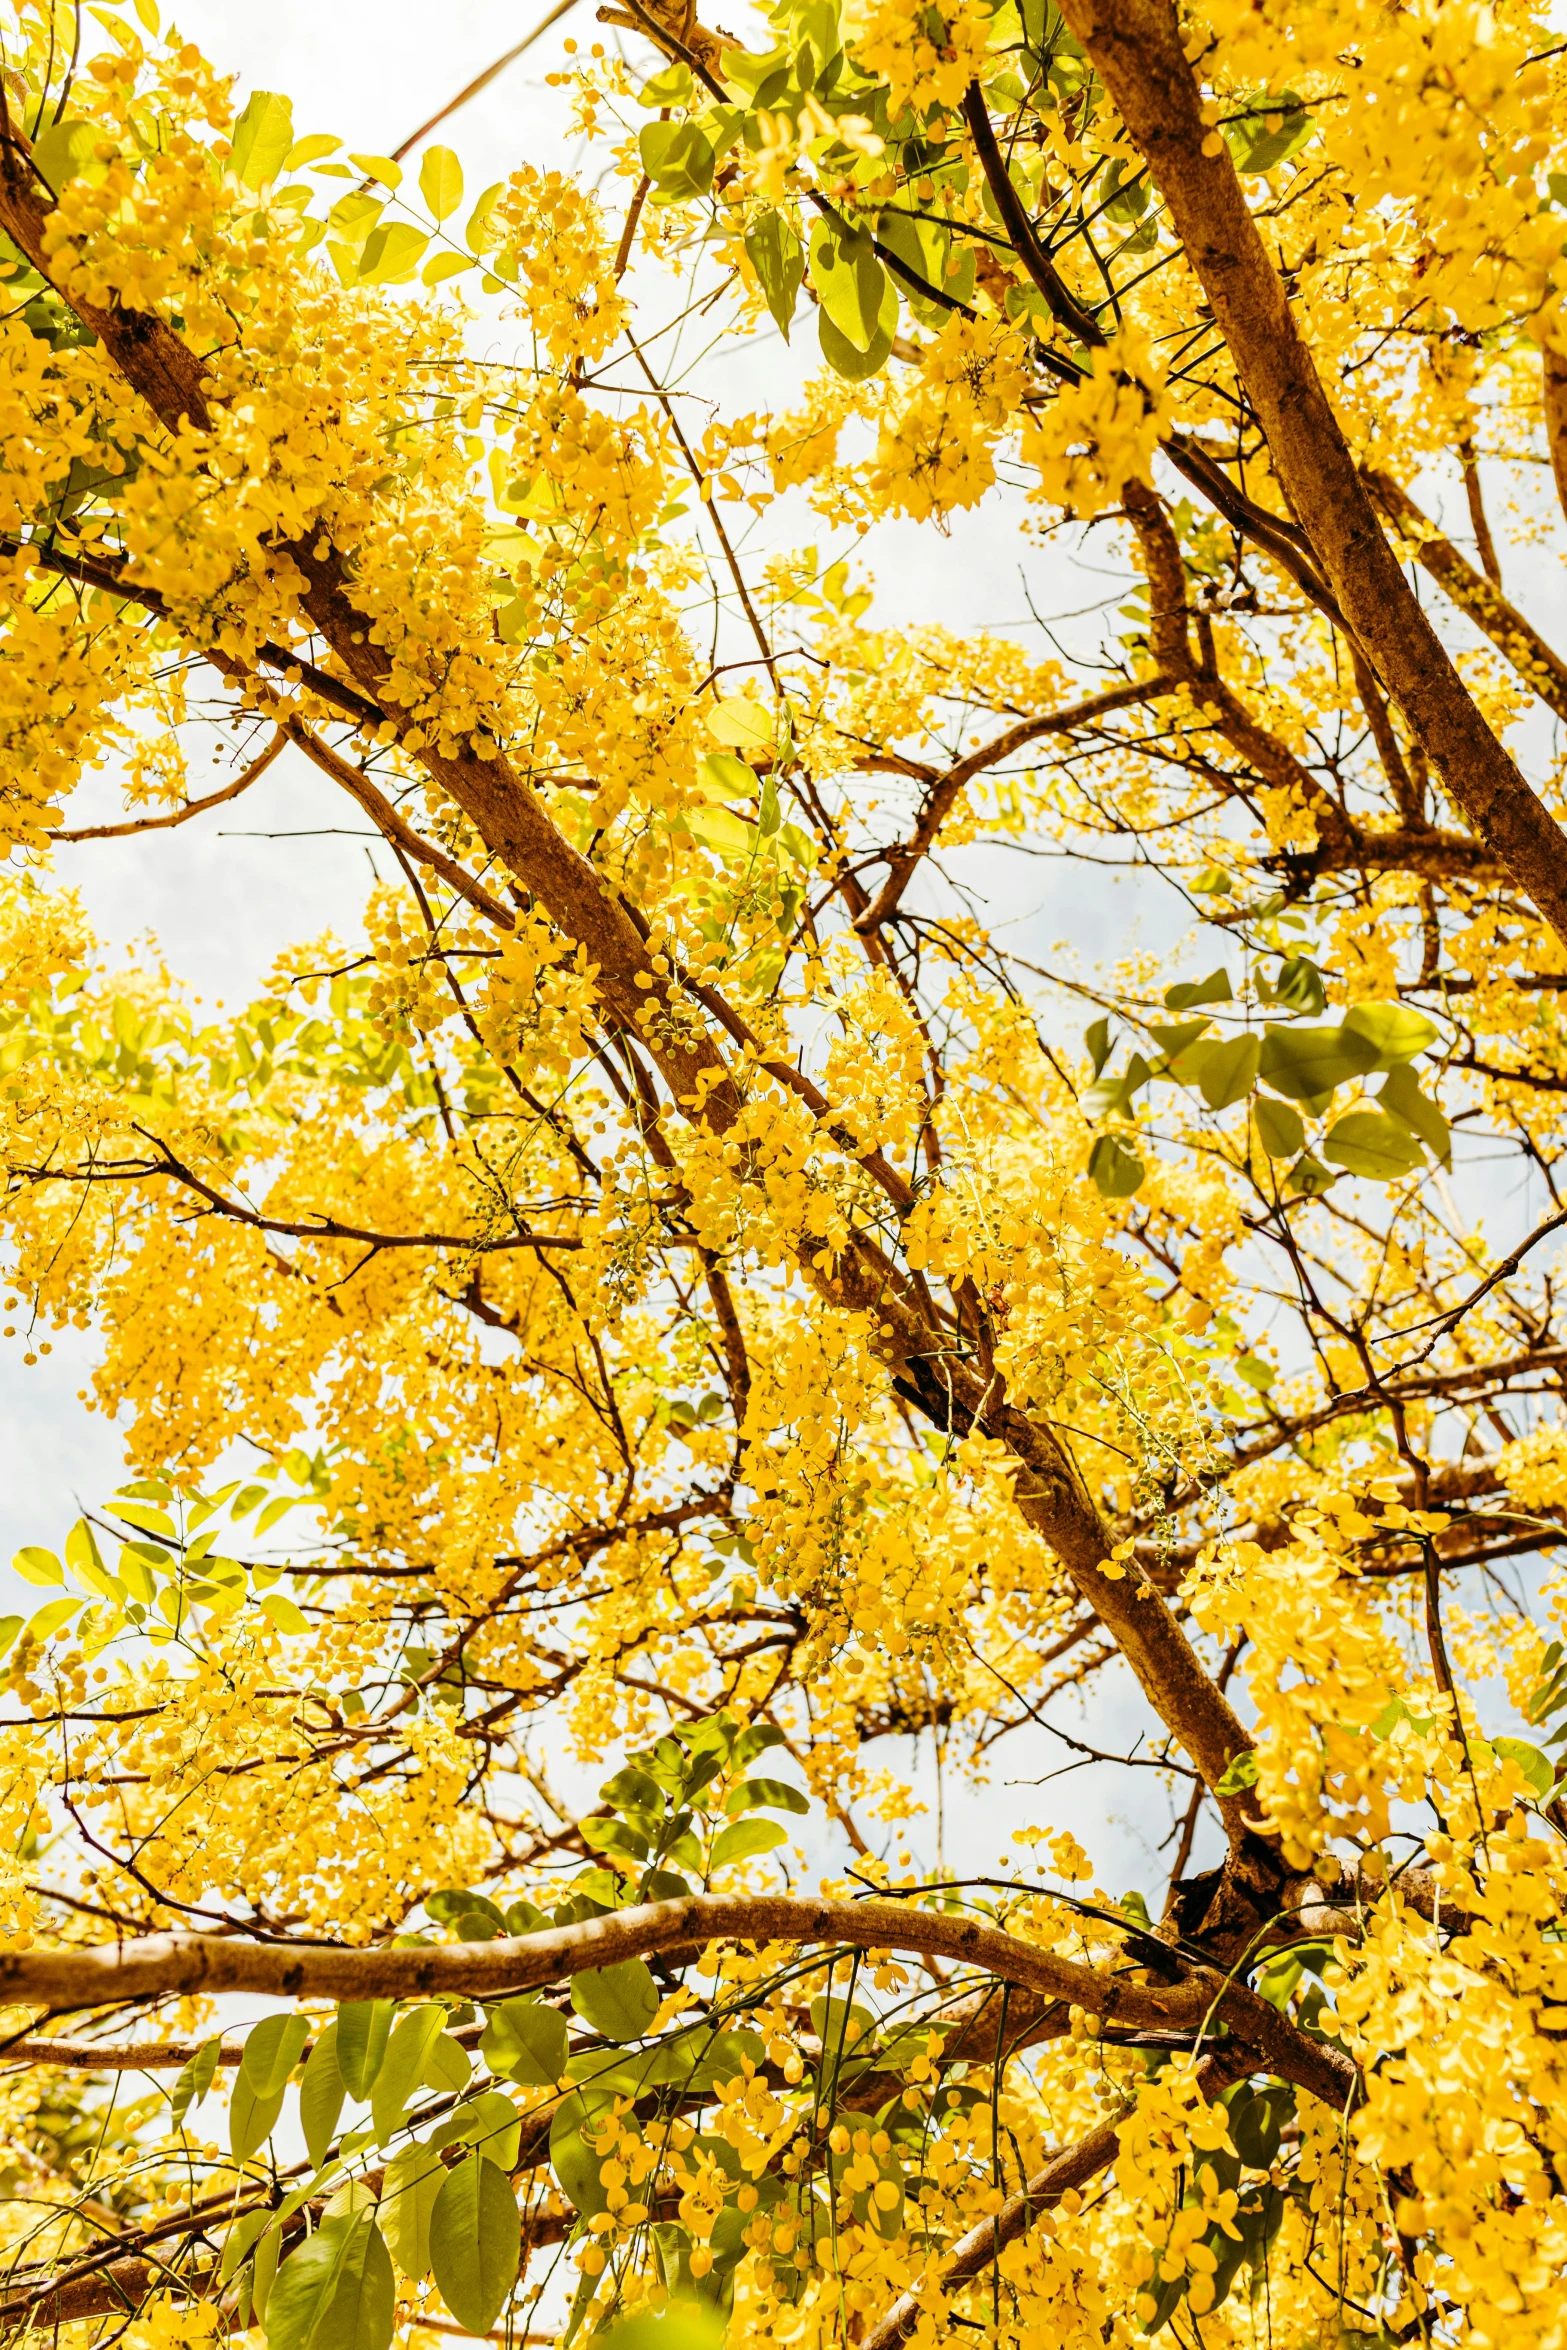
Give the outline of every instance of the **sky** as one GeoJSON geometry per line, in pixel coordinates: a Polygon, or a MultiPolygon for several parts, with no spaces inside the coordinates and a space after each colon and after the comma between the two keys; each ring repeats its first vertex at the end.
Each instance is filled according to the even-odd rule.
{"type": "MultiPolygon", "coordinates": [[[[81,889],[106,947],[120,955],[152,941],[196,996],[238,1004],[258,989],[283,949],[329,930],[352,940],[376,858],[362,822],[292,750],[245,799],[152,841],[87,843],[60,857],[59,871],[81,889]]],[[[259,87],[290,94],[298,131],[332,130],[355,152],[385,153],[537,22],[545,6],[499,8],[471,0],[415,10],[404,0],[273,0],[264,10],[232,0],[190,0],[177,21],[218,65],[237,74],[240,98],[259,87]]],[[[999,564],[996,517],[955,518],[948,536],[901,524],[879,530],[858,561],[874,575],[882,624],[941,617],[953,625],[1029,629],[1028,599],[1043,614],[1078,614],[1065,633],[1098,632],[1093,607],[1115,594],[1121,578],[1110,553],[1017,539],[1014,559],[999,564]]],[[[58,1547],[69,1521],[118,1482],[122,1454],[114,1428],[82,1409],[92,1339],[67,1334],[32,1368],[22,1366],[20,1342],[0,1346],[0,1417],[5,1467],[0,1479],[0,1561],[25,1542],[58,1547]]],[[[992,916],[1043,961],[1064,948],[1093,955],[1175,937],[1166,912],[1129,881],[1042,863],[988,869],[992,916]]],[[[460,151],[471,190],[529,161],[542,167],[572,162],[562,131],[566,101],[544,82],[572,32],[585,43],[598,34],[586,0],[437,135],[460,151]]],[[[1561,578],[1530,557],[1530,605],[1548,632],[1567,616],[1561,578]]],[[[756,405],[778,397],[767,370],[796,366],[776,346],[738,359],[756,405]]],[[[959,1798],[949,1824],[949,1859],[957,1865],[981,1815],[959,1798]]],[[[1052,1817],[1079,1810],[1071,1779],[1051,1799],[1052,1817]]],[[[1129,1880],[1134,1875],[1138,1831],[1128,1826],[1122,1839],[1129,1880]]],[[[100,787],[102,816],[116,813],[112,782],[100,787]]],[[[1095,1727],[1113,1745],[1118,1726],[1108,1719],[1095,1727]]],[[[1052,1768],[1037,1754],[1018,1771],[1052,1768]]],[[[1007,1798],[1026,1811],[1034,1797],[1007,1798]]]]}

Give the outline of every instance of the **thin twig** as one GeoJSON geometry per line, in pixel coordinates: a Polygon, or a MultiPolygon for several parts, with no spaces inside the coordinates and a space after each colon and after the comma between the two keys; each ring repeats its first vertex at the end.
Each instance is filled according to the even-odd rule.
{"type": "Polygon", "coordinates": [[[122,838],[179,826],[210,809],[236,798],[264,775],[280,754],[289,739],[286,730],[279,728],[270,744],[239,776],[226,786],[164,815],[116,824],[56,831],[49,836],[56,843],[76,843],[90,840],[122,838]]]}

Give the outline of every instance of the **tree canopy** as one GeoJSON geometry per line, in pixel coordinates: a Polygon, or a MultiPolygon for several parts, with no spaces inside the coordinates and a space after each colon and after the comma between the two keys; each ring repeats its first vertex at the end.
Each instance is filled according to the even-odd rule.
{"type": "Polygon", "coordinates": [[[610,5],[553,83],[583,160],[468,188],[456,146],[352,154],[135,5],[5,0],[0,138],[0,1012],[8,1338],[87,1331],[127,1482],[20,1551],[0,1714],[4,2322],[144,2350],[250,2334],[273,2350],[381,2350],[456,2334],[674,2350],[801,2344],[1559,2347],[1567,2325],[1567,1594],[1550,1564],[1567,1505],[1556,1262],[1567,1082],[1566,662],[1531,611],[1567,529],[1567,44],[1527,1],[778,0],[738,37],[665,0],[610,5]],[[94,838],[172,830],[255,788],[286,750],[381,837],[361,936],[293,944],[255,1002],[207,1007],[150,956],[111,968],[70,882],[94,838]],[[961,513],[1004,571],[1086,548],[1127,582],[1087,656],[1033,633],[881,624],[856,549],[889,516],[939,537],[961,513]],[[985,876],[1048,854],[1089,894],[1136,866],[1185,932],[1088,968],[1042,968],[986,918],[985,876]],[[1035,1769],[1030,1824],[931,1848],[919,1756],[976,1792],[1035,1769]],[[1091,1835],[1135,1817],[1150,1873],[1128,1889],[1091,1835]],[[742,414],[717,353],[778,392],[742,414]]]}

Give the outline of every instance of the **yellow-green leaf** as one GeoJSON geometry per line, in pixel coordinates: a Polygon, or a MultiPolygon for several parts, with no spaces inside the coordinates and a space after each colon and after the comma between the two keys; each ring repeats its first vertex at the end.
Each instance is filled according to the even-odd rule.
{"type": "Polygon", "coordinates": [[[432,216],[438,222],[443,222],[454,214],[461,204],[464,190],[464,178],[460,162],[454,151],[444,146],[434,146],[427,151],[420,167],[419,182],[421,192],[432,216]]]}
{"type": "Polygon", "coordinates": [[[36,1586],[62,1585],[66,1577],[60,1560],[51,1552],[38,1546],[29,1545],[18,1551],[13,1558],[13,1570],[25,1581],[36,1586]]]}
{"type": "Polygon", "coordinates": [[[400,165],[390,158],[374,154],[361,154],[350,151],[349,160],[367,178],[372,179],[395,192],[400,186],[404,175],[400,165]]]}
{"type": "Polygon", "coordinates": [[[285,96],[264,91],[253,91],[235,126],[231,143],[230,167],[244,186],[259,191],[270,185],[284,168],[294,144],[291,101],[285,96]]]}

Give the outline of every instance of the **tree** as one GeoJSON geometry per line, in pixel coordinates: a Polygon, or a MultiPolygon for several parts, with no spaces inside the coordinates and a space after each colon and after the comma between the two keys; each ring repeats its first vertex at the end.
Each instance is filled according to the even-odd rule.
{"type": "Polygon", "coordinates": [[[1067,0],[777,4],[765,53],[653,0],[605,10],[627,48],[576,56],[574,105],[620,176],[606,192],[526,166],[469,205],[456,152],[351,157],[159,30],[157,14],[11,0],[3,154],[4,1052],[11,1311],[97,1334],[96,1405],[123,1421],[131,1482],[16,1565],[43,1603],[6,1624],[7,2320],[154,2345],[262,2326],[272,2350],[383,2350],[398,2328],[519,2329],[539,2298],[565,2338],[1023,2342],[1555,2343],[1567,2246],[1567,1834],[1550,1727],[1567,1700],[1551,1552],[1567,1501],[1555,1288],[1567,915],[1560,758],[1537,713],[1567,716],[1567,664],[1507,593],[1485,489],[1520,482],[1520,536],[1554,546],[1544,463],[1567,499],[1559,46],[1542,12],[1067,0]],[[240,1014],[209,1017],[157,969],[107,976],[52,860],[85,771],[124,776],[127,828],[173,828],[254,785],[286,744],[371,818],[401,879],[371,896],[362,950],[307,945],[240,1014]],[[1137,581],[1088,666],[941,626],[882,632],[847,555],[794,544],[802,502],[825,534],[979,508],[999,551],[1092,528],[1137,581]],[[1010,956],[962,893],[973,844],[1146,865],[1190,912],[1190,978],[1135,954],[1091,982],[1010,956]],[[1117,1894],[1045,1796],[1015,1849],[931,1865],[889,1737],[983,1784],[1001,1742],[1104,1769],[1108,1805],[1169,1802],[1168,1883],[1117,1894]],[[712,337],[817,339],[823,365],[799,406],[740,417],[665,357],[676,315],[712,337]],[[1550,1211],[1500,1248],[1479,1227],[1537,1179],[1550,1211]],[[1474,559],[1432,517],[1444,477],[1463,485],[1474,559]],[[1124,1754],[1093,1739],[1116,1691],[1145,1721],[1124,1754]],[[215,732],[236,772],[192,797],[188,761],[215,732]],[[271,2002],[242,2035],[213,2028],[223,1991],[271,2002]],[[226,2146],[200,2116],[229,2069],[226,2146]]]}

